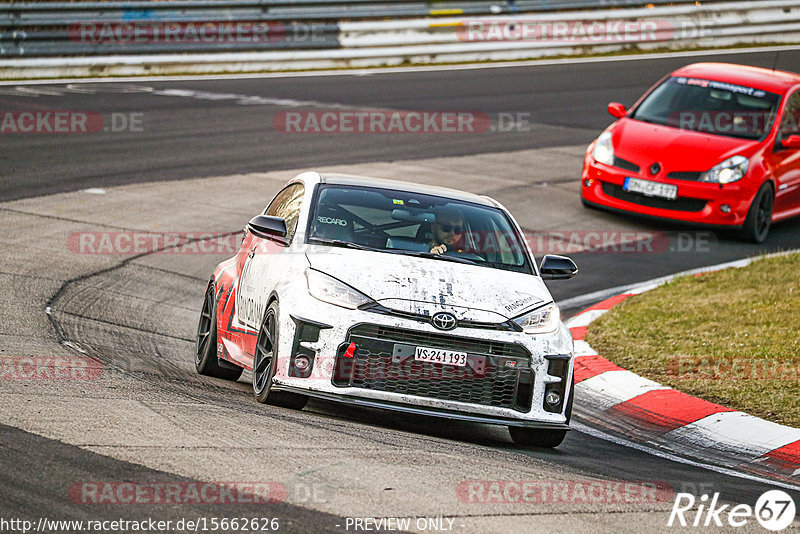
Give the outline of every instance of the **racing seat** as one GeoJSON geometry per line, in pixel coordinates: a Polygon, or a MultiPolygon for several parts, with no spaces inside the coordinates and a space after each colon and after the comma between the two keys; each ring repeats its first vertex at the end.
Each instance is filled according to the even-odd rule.
{"type": "Polygon", "coordinates": [[[433,239],[433,223],[427,222],[421,224],[418,229],[415,235],[415,238],[418,242],[425,243],[431,242],[433,239]]]}
{"type": "Polygon", "coordinates": [[[429,252],[431,247],[429,243],[432,239],[432,227],[431,223],[422,223],[417,230],[414,238],[394,236],[387,239],[386,247],[390,249],[397,249],[421,252],[429,252]]]}
{"type": "Polygon", "coordinates": [[[335,240],[350,242],[354,242],[354,227],[353,222],[347,211],[338,207],[324,206],[319,206],[313,223],[311,236],[322,239],[335,240]]]}

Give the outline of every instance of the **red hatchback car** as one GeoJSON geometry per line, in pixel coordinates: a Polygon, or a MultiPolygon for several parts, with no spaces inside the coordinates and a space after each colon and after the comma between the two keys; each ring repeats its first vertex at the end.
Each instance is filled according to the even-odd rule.
{"type": "Polygon", "coordinates": [[[609,103],[608,112],[619,119],[606,129],[587,149],[582,176],[582,203],[587,206],[695,224],[738,229],[742,237],[750,241],[763,242],[772,222],[800,214],[800,74],[722,63],[699,63],[680,68],[658,82],[628,110],[620,103],[609,103]]]}

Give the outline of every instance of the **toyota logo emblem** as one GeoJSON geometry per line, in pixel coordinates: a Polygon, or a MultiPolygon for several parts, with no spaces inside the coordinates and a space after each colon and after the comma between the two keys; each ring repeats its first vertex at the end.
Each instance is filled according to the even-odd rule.
{"type": "Polygon", "coordinates": [[[450,330],[454,329],[457,325],[457,320],[455,316],[450,313],[444,312],[440,312],[432,315],[431,321],[434,327],[441,330],[450,330]]]}

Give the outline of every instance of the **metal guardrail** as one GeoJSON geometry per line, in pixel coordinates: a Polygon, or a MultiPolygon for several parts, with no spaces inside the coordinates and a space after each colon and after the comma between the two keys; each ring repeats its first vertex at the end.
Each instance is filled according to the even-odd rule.
{"type": "Polygon", "coordinates": [[[326,49],[339,48],[340,21],[377,21],[446,16],[514,15],[580,8],[600,9],[666,4],[671,0],[452,0],[428,2],[411,2],[406,0],[200,0],[137,1],[20,2],[0,4],[0,57],[28,57],[177,53],[326,49]],[[209,39],[187,39],[182,42],[165,39],[163,33],[170,23],[183,25],[183,32],[199,31],[204,23],[216,23],[216,36],[209,39]],[[162,31],[162,39],[103,38],[103,23],[113,32],[121,28],[133,33],[138,28],[162,31]],[[238,25],[238,38],[231,39],[218,35],[231,31],[226,25],[238,25]],[[91,32],[82,34],[93,23],[97,39],[91,38],[91,32]],[[271,24],[272,36],[265,36],[264,24],[271,24]]]}
{"type": "MultiPolygon", "coordinates": [[[[32,25],[23,29],[0,25],[0,79],[39,77],[156,75],[160,74],[241,72],[387,66],[434,63],[525,59],[628,51],[671,50],[748,45],[800,43],[800,0],[762,0],[680,4],[572,11],[521,12],[486,15],[465,13],[419,17],[364,17],[356,20],[274,19],[268,9],[258,21],[233,16],[240,5],[333,5],[334,1],[348,2],[336,5],[395,6],[410,4],[388,0],[241,0],[226,4],[228,11],[217,11],[210,41],[165,39],[166,25],[178,24],[179,33],[192,35],[205,20],[188,17],[168,19],[161,16],[139,16],[121,20],[110,17],[105,24],[94,21],[98,2],[69,4],[84,8],[73,21],[62,20],[60,30],[32,25]],[[135,38],[135,28],[146,28],[141,39],[103,38],[105,28],[126,28],[135,38]],[[235,39],[227,40],[226,26],[240,24],[245,28],[235,39]]],[[[6,18],[16,4],[0,5],[0,19],[6,18]]],[[[165,7],[188,4],[181,0],[155,3],[165,7]]],[[[214,6],[219,4],[208,0],[191,5],[214,6]]],[[[60,1],[36,6],[65,6],[60,1]]],[[[102,5],[119,6],[118,2],[106,2],[102,5]]],[[[133,2],[127,6],[141,6],[143,2],[133,2]]]]}

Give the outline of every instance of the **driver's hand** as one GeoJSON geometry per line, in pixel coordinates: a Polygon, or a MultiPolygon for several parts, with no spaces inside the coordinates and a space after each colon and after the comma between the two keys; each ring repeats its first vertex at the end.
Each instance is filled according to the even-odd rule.
{"type": "Polygon", "coordinates": [[[446,252],[447,248],[445,244],[439,244],[441,245],[434,246],[430,251],[431,254],[440,255],[446,252]]]}

